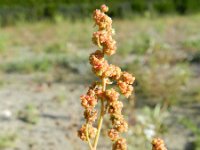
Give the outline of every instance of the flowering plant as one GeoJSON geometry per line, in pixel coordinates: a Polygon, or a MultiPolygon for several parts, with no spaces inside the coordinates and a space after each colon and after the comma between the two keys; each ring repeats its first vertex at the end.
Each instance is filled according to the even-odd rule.
{"type": "Polygon", "coordinates": [[[110,56],[116,53],[116,41],[111,37],[114,33],[112,26],[112,19],[104,13],[108,12],[108,8],[106,5],[102,5],[100,10],[96,9],[93,14],[93,18],[96,26],[98,26],[98,31],[93,33],[92,42],[100,48],[89,56],[89,61],[92,67],[92,70],[99,79],[99,81],[94,82],[89,88],[86,94],[80,97],[82,105],[84,109],[84,117],[86,121],[78,131],[78,135],[80,139],[87,142],[91,150],[96,150],[100,134],[104,116],[105,114],[109,114],[112,128],[108,130],[108,135],[113,143],[112,150],[126,150],[127,148],[126,139],[121,137],[120,133],[126,132],[128,128],[128,124],[124,118],[122,114],[123,103],[118,100],[120,95],[114,87],[108,89],[106,85],[111,85],[116,82],[120,92],[122,94],[127,98],[131,95],[133,91],[133,87],[132,85],[135,79],[130,73],[123,71],[117,66],[108,63],[106,59],[105,60],[105,55],[110,56]],[[98,111],[94,108],[98,103],[102,103],[101,104],[98,121],[97,128],[93,126],[98,116],[98,111]]]}

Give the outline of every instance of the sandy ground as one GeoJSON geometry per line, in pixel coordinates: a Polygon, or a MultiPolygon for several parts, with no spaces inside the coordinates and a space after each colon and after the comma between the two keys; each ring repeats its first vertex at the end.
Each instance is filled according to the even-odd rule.
{"type": "MultiPolygon", "coordinates": [[[[6,148],[6,150],[87,150],[87,145],[77,138],[76,133],[77,130],[84,121],[82,115],[83,110],[82,110],[80,105],[79,96],[86,91],[87,82],[82,82],[74,79],[74,81],[69,79],[63,83],[49,83],[41,82],[39,83],[35,81],[35,77],[40,77],[40,75],[16,75],[13,74],[2,77],[6,80],[7,84],[3,85],[0,90],[0,109],[1,113],[0,120],[0,128],[2,132],[16,133],[16,140],[14,145],[10,148],[6,148]],[[36,124],[32,124],[25,122],[18,117],[18,112],[24,109],[27,104],[31,104],[35,106],[39,112],[39,119],[36,124]]],[[[189,150],[189,148],[184,148],[194,139],[190,131],[186,130],[183,126],[178,124],[175,120],[184,115],[189,117],[193,116],[193,118],[197,117],[196,121],[200,124],[200,119],[198,118],[200,106],[196,105],[197,106],[189,106],[185,108],[173,108],[171,111],[171,126],[166,136],[166,141],[171,150],[189,150]],[[176,123],[173,124],[173,119],[176,123]]],[[[104,137],[101,139],[102,143],[98,146],[100,150],[110,149],[110,144],[106,143],[104,137]]]]}

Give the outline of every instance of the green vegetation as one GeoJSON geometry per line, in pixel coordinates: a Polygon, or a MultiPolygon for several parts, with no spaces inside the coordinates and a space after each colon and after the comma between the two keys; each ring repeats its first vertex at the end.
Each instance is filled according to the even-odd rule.
{"type": "Polygon", "coordinates": [[[15,146],[15,142],[17,138],[17,135],[15,133],[11,133],[7,132],[9,133],[1,133],[0,136],[0,149],[2,149],[6,148],[13,147],[15,146]]]}
{"type": "Polygon", "coordinates": [[[122,41],[122,43],[120,43],[119,49],[119,53],[124,56],[126,56],[130,54],[141,54],[141,55],[145,54],[145,53],[148,49],[150,45],[150,39],[149,35],[148,35],[144,33],[139,33],[141,34],[136,35],[136,37],[132,37],[129,39],[124,40],[126,41],[122,41]]]}
{"type": "Polygon", "coordinates": [[[196,51],[200,51],[200,36],[199,38],[191,39],[189,39],[185,41],[181,44],[183,44],[183,48],[184,47],[191,50],[196,51]]]}
{"type": "Polygon", "coordinates": [[[18,118],[24,121],[25,122],[32,124],[36,124],[39,120],[39,111],[36,107],[36,106],[32,104],[27,104],[29,105],[26,105],[24,109],[18,112],[18,118]]]}
{"type": "Polygon", "coordinates": [[[180,124],[181,123],[187,128],[192,131],[193,135],[195,136],[194,145],[195,150],[200,150],[200,128],[197,126],[199,125],[197,125],[191,120],[187,118],[184,118],[180,120],[180,124]]]}
{"type": "Polygon", "coordinates": [[[29,73],[35,71],[46,71],[50,69],[52,61],[51,63],[48,59],[38,59],[36,60],[26,60],[18,61],[7,63],[1,66],[3,70],[9,73],[15,72],[24,73],[22,72],[26,73],[29,73]]]}
{"type": "Polygon", "coordinates": [[[138,14],[143,14],[141,15],[150,14],[161,14],[176,13],[183,14],[190,13],[199,12],[200,10],[198,6],[200,5],[200,0],[153,0],[149,1],[143,0],[127,0],[123,1],[117,0],[113,1],[99,0],[98,1],[86,0],[82,1],[78,0],[74,1],[75,0],[58,0],[54,1],[46,0],[36,0],[38,1],[30,0],[0,0],[0,24],[4,25],[8,24],[12,24],[19,20],[22,21],[29,21],[40,20],[46,18],[56,21],[57,19],[57,14],[65,18],[71,18],[71,19],[87,17],[89,16],[91,11],[97,8],[100,4],[105,3],[109,6],[112,6],[109,14],[113,17],[124,18],[138,14]]]}
{"type": "Polygon", "coordinates": [[[200,37],[195,37],[188,39],[182,42],[182,46],[184,50],[185,49],[189,55],[191,55],[190,61],[193,62],[198,62],[196,63],[200,62],[200,37]]]}
{"type": "Polygon", "coordinates": [[[182,100],[183,91],[181,89],[188,81],[190,77],[190,70],[187,62],[178,62],[176,57],[172,57],[172,56],[174,52],[169,49],[163,47],[163,45],[157,44],[156,43],[151,47],[149,48],[147,53],[143,55],[146,59],[145,58],[145,62],[141,62],[141,60],[136,59],[135,61],[129,64],[128,64],[127,68],[128,70],[132,70],[138,78],[137,79],[138,85],[136,86],[139,97],[140,96],[147,100],[147,99],[152,102],[151,103],[155,102],[156,103],[159,101],[164,104],[164,105],[169,106],[181,100],[182,100]],[[173,64],[173,62],[176,62],[176,65],[173,64]]]}

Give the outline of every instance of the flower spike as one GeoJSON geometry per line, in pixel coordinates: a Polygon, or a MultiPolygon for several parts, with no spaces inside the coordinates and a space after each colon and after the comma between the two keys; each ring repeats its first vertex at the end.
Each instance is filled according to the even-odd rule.
{"type": "Polygon", "coordinates": [[[98,77],[100,81],[94,82],[89,88],[86,94],[81,96],[81,104],[85,110],[84,115],[86,122],[81,128],[78,132],[78,136],[84,141],[87,141],[89,145],[91,150],[96,150],[99,137],[101,129],[104,116],[106,114],[110,115],[110,117],[112,128],[108,130],[108,135],[113,144],[112,150],[127,150],[126,139],[120,137],[120,133],[126,132],[128,129],[128,124],[124,118],[122,114],[123,103],[119,100],[120,92],[119,94],[115,88],[106,89],[107,84],[111,84],[114,82],[116,82],[119,89],[124,96],[128,98],[132,93],[133,89],[132,85],[135,79],[130,73],[126,72],[122,72],[120,67],[108,63],[104,56],[110,56],[116,53],[116,41],[112,37],[114,29],[112,27],[112,19],[104,13],[108,12],[109,8],[104,4],[100,9],[96,9],[93,14],[93,18],[96,26],[98,27],[98,31],[93,33],[92,40],[95,45],[100,48],[89,56],[89,61],[91,65],[93,73],[98,77]],[[101,108],[98,119],[97,127],[92,127],[97,118],[97,111],[95,108],[98,103],[101,103],[101,108]],[[93,142],[91,143],[90,139],[93,139],[93,142]]]}

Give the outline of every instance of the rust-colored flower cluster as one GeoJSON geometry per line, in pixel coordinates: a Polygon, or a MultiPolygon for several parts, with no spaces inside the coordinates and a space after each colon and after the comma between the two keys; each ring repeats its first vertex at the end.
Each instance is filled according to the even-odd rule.
{"type": "Polygon", "coordinates": [[[152,140],[152,150],[167,150],[167,147],[166,149],[165,144],[163,140],[159,138],[156,138],[152,140]]]}
{"type": "Polygon", "coordinates": [[[88,142],[92,150],[96,150],[96,148],[103,118],[106,113],[110,114],[110,119],[112,124],[112,128],[108,131],[108,135],[113,143],[113,150],[126,150],[127,148],[126,139],[120,137],[120,133],[126,132],[128,128],[128,124],[124,118],[122,114],[123,103],[118,100],[120,95],[115,88],[106,89],[106,85],[116,82],[120,92],[127,98],[130,96],[133,91],[133,87],[132,85],[135,79],[132,75],[127,72],[123,72],[119,67],[108,63],[104,56],[106,55],[109,56],[113,55],[116,51],[116,41],[112,37],[114,31],[112,28],[112,19],[104,13],[108,12],[108,8],[106,5],[102,5],[100,10],[98,9],[94,11],[93,16],[94,21],[96,26],[98,26],[98,31],[93,33],[92,42],[100,48],[90,55],[89,60],[92,67],[92,70],[100,80],[99,82],[96,82],[90,86],[86,95],[81,95],[81,105],[85,108],[84,115],[86,122],[78,132],[78,136],[83,140],[88,142]],[[98,124],[97,128],[93,127],[94,122],[97,118],[97,110],[95,110],[95,106],[97,105],[100,100],[101,102],[101,112],[99,113],[99,117],[98,124]],[[92,145],[89,139],[94,138],[94,142],[92,145]]]}

